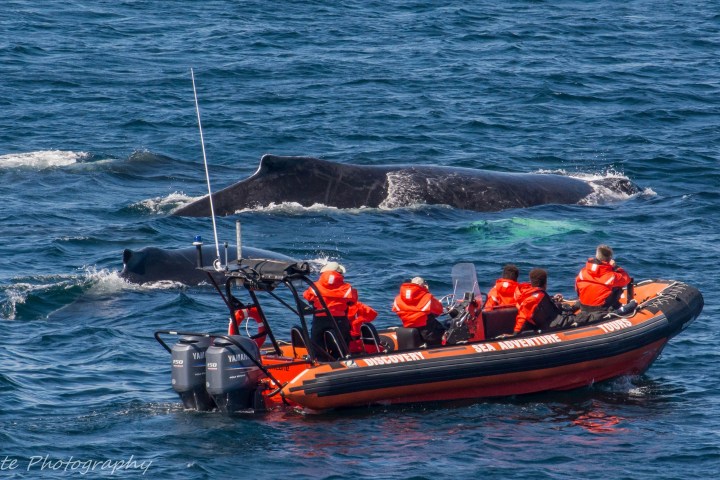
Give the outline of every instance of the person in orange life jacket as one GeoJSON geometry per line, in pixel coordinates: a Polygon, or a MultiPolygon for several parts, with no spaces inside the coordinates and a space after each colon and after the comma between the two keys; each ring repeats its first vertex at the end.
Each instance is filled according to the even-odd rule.
{"type": "Polygon", "coordinates": [[[410,282],[401,284],[400,292],[396,297],[392,309],[400,318],[405,328],[417,328],[420,332],[421,337],[428,346],[441,344],[443,335],[446,329],[435,317],[443,313],[443,306],[429,291],[427,283],[420,277],[415,277],[410,282]]]}
{"type": "Polygon", "coordinates": [[[517,306],[518,310],[516,321],[512,335],[500,335],[503,337],[514,336],[527,329],[528,326],[535,330],[546,330],[564,327],[562,309],[556,304],[562,301],[562,295],[558,294],[552,298],[546,293],[547,281],[547,272],[543,269],[535,268],[529,272],[530,286],[521,286],[521,291],[517,306]]]}
{"type": "Polygon", "coordinates": [[[619,301],[624,287],[630,283],[631,279],[627,272],[614,262],[612,249],[606,245],[598,245],[594,258],[589,258],[586,264],[577,275],[575,284],[578,295],[578,305],[581,310],[579,317],[585,323],[599,319],[612,309],[618,309],[621,305],[619,301]]]}
{"type": "MultiPolygon", "coordinates": [[[[345,343],[349,344],[351,340],[349,316],[350,309],[356,306],[358,299],[357,291],[348,283],[344,279],[345,267],[333,261],[322,267],[320,277],[314,284],[322,296],[332,316],[337,323],[345,343]]],[[[324,312],[315,313],[311,329],[311,341],[320,346],[324,346],[324,332],[328,330],[335,332],[332,321],[324,312]]],[[[309,286],[302,296],[310,302],[316,310],[322,309],[322,305],[313,290],[309,286]]]]}
{"type": "Polygon", "coordinates": [[[372,322],[377,316],[377,311],[371,307],[359,301],[358,301],[353,305],[351,305],[348,311],[348,318],[350,325],[350,334],[351,340],[349,344],[349,349],[350,353],[357,353],[365,351],[362,344],[360,328],[362,324],[372,322]]]}
{"type": "Polygon", "coordinates": [[[519,274],[518,268],[512,264],[508,264],[503,267],[502,277],[497,280],[494,287],[488,292],[487,299],[483,307],[486,310],[491,310],[496,307],[501,306],[515,306],[519,297],[520,292],[519,285],[517,281],[519,274]]]}

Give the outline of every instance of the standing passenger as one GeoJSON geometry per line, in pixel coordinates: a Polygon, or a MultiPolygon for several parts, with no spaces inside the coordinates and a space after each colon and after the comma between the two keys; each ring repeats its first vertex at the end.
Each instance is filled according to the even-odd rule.
{"type": "MultiPolygon", "coordinates": [[[[358,301],[358,293],[350,284],[345,282],[344,277],[346,270],[343,266],[334,261],[328,263],[322,268],[320,277],[314,284],[322,296],[332,316],[337,323],[346,345],[349,345],[351,339],[348,312],[358,301]]],[[[332,321],[323,310],[314,314],[311,330],[311,340],[315,345],[324,346],[324,333],[329,330],[334,332],[332,321]]],[[[309,287],[302,296],[311,303],[316,311],[323,308],[313,289],[309,287]]]]}

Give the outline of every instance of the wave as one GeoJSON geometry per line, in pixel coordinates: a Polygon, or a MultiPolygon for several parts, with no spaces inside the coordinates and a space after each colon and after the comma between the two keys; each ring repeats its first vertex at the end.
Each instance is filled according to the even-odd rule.
{"type": "Polygon", "coordinates": [[[589,206],[610,204],[623,202],[633,198],[644,197],[652,197],[657,195],[650,187],[639,187],[627,176],[621,172],[611,169],[595,173],[587,172],[574,172],[570,174],[566,170],[540,170],[536,173],[562,175],[581,180],[587,183],[593,188],[593,192],[579,202],[579,204],[589,206]]]}
{"type": "MultiPolygon", "coordinates": [[[[348,213],[357,213],[375,210],[379,209],[370,207],[350,208],[341,208],[318,203],[308,206],[304,206],[296,202],[284,202],[278,203],[272,202],[269,204],[235,210],[234,214],[251,213],[286,214],[292,215],[311,213],[339,212],[348,213]]],[[[167,198],[167,203],[170,204],[172,200],[177,200],[177,204],[171,208],[174,210],[202,198],[203,197],[191,197],[178,194],[177,199],[169,199],[176,194],[172,194],[167,198]]],[[[144,204],[148,200],[139,203],[144,204]]],[[[157,201],[163,199],[154,199],[157,201]]]]}
{"type": "Polygon", "coordinates": [[[127,207],[129,209],[141,211],[142,213],[157,214],[167,214],[171,213],[178,208],[198,200],[203,196],[195,197],[191,197],[181,192],[174,192],[163,197],[158,197],[142,200],[127,207]]]}
{"type": "Polygon", "coordinates": [[[11,285],[0,286],[0,319],[11,320],[45,318],[51,314],[61,310],[81,298],[97,298],[128,291],[144,291],[186,289],[186,285],[178,282],[168,281],[153,282],[140,285],[131,283],[120,276],[120,271],[105,269],[99,269],[95,266],[83,266],[81,275],[61,275],[32,277],[11,285]]]}
{"type": "Polygon", "coordinates": [[[42,150],[31,152],[6,154],[0,156],[0,169],[26,168],[39,170],[57,167],[63,167],[88,161],[94,157],[88,152],[80,152],[57,150],[42,150]]]}

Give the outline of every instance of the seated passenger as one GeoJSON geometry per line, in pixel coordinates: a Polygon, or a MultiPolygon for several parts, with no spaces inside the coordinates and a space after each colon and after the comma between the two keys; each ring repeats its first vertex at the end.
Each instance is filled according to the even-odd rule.
{"type": "Polygon", "coordinates": [[[581,311],[578,317],[579,323],[586,323],[600,319],[610,310],[619,308],[621,305],[619,301],[623,288],[629,284],[631,280],[627,272],[614,262],[612,249],[606,245],[599,245],[596,250],[595,258],[589,258],[585,266],[576,277],[576,290],[578,294],[578,301],[581,311]]]}
{"type": "Polygon", "coordinates": [[[350,325],[350,331],[351,341],[349,345],[349,351],[352,353],[356,353],[365,351],[360,337],[362,333],[360,329],[362,324],[372,322],[377,316],[377,312],[371,307],[359,301],[357,301],[354,305],[350,306],[348,313],[348,317],[350,325]]]}
{"type": "Polygon", "coordinates": [[[562,296],[558,294],[552,299],[546,291],[547,283],[547,271],[537,268],[529,272],[530,283],[529,287],[522,289],[518,303],[518,312],[512,337],[529,328],[543,331],[563,328],[574,322],[573,318],[563,314],[562,310],[556,302],[562,302],[562,296]]]}
{"type": "Polygon", "coordinates": [[[502,277],[496,281],[495,286],[488,292],[487,299],[483,307],[484,310],[489,310],[501,306],[516,306],[520,292],[519,285],[517,281],[519,274],[518,268],[512,264],[508,264],[503,267],[502,277]]]}
{"type": "MultiPolygon", "coordinates": [[[[358,298],[357,292],[350,284],[345,282],[344,277],[346,270],[343,266],[333,261],[322,267],[320,277],[314,284],[322,296],[332,316],[337,323],[346,345],[351,342],[350,327],[348,315],[351,308],[356,305],[358,298]]],[[[324,333],[329,330],[335,332],[331,319],[323,311],[314,314],[311,330],[311,341],[319,346],[324,346],[324,333]]],[[[311,303],[316,311],[323,308],[317,296],[309,286],[302,296],[311,303]]]]}
{"type": "Polygon", "coordinates": [[[392,309],[400,318],[404,327],[418,329],[423,340],[428,346],[441,345],[445,328],[435,317],[443,313],[443,306],[429,291],[428,285],[422,277],[415,277],[408,283],[403,283],[400,288],[400,292],[396,297],[392,309]]]}

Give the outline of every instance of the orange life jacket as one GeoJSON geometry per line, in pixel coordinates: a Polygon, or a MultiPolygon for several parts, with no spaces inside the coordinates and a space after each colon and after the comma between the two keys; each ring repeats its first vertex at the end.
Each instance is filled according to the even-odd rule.
{"type": "Polygon", "coordinates": [[[544,330],[551,327],[553,323],[562,313],[561,309],[544,289],[539,287],[524,287],[528,284],[521,284],[522,290],[518,305],[518,312],[514,329],[514,333],[518,333],[522,331],[526,323],[530,323],[535,329],[544,330]]]}
{"type": "Polygon", "coordinates": [[[497,280],[495,286],[488,292],[487,299],[483,308],[486,310],[491,310],[496,307],[501,306],[515,306],[519,297],[520,291],[518,282],[510,279],[501,278],[497,280]]]}
{"type": "Polygon", "coordinates": [[[576,289],[580,303],[584,306],[597,307],[609,307],[613,305],[606,305],[607,302],[617,301],[613,293],[629,284],[631,279],[626,271],[620,267],[610,265],[610,262],[601,262],[594,258],[589,258],[585,266],[579,273],[576,278],[576,289]]]}
{"type": "Polygon", "coordinates": [[[514,333],[519,333],[528,322],[534,326],[535,326],[535,322],[533,320],[533,314],[543,297],[546,294],[542,288],[536,287],[532,287],[530,288],[526,288],[521,294],[517,305],[518,309],[518,313],[516,317],[516,323],[514,329],[514,333]]]}
{"type": "Polygon", "coordinates": [[[400,288],[400,292],[396,297],[392,309],[400,318],[405,328],[417,328],[424,327],[427,323],[428,315],[439,315],[443,313],[443,308],[441,303],[425,288],[419,285],[411,283],[403,283],[400,288]]]}
{"type": "Polygon", "coordinates": [[[351,337],[360,337],[360,327],[363,323],[372,322],[377,316],[377,311],[371,307],[359,301],[358,300],[355,304],[350,306],[348,312],[348,317],[351,327],[351,337]]]}
{"type": "MultiPolygon", "coordinates": [[[[338,272],[332,271],[322,272],[319,278],[314,284],[319,291],[325,301],[330,312],[333,317],[348,317],[350,307],[356,303],[358,299],[357,291],[348,283],[345,282],[343,275],[338,272]]],[[[304,292],[303,297],[312,303],[315,309],[321,309],[322,305],[312,289],[310,287],[304,292]]],[[[317,316],[326,316],[323,312],[315,314],[317,316]]]]}

